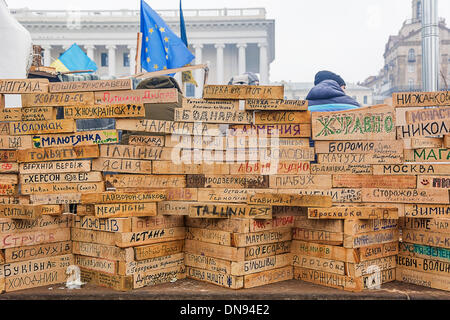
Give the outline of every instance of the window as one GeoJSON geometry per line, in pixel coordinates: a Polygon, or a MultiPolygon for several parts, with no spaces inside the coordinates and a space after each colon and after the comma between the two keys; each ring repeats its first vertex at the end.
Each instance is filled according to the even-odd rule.
{"type": "Polygon", "coordinates": [[[422,15],[422,5],[421,1],[418,1],[417,4],[417,10],[416,17],[419,21],[421,19],[422,15]]]}
{"type": "Polygon", "coordinates": [[[414,73],[415,71],[415,64],[410,64],[412,63],[408,64],[408,72],[410,73],[414,73]]]}
{"type": "Polygon", "coordinates": [[[123,66],[125,67],[129,67],[130,65],[130,54],[128,53],[124,53],[123,56],[123,66]]]}
{"type": "Polygon", "coordinates": [[[109,64],[108,59],[108,53],[101,53],[101,66],[104,67],[108,67],[109,64]]]}
{"type": "Polygon", "coordinates": [[[414,62],[416,61],[415,54],[415,50],[411,48],[408,52],[408,62],[414,62]]]}
{"type": "Polygon", "coordinates": [[[409,89],[412,90],[414,87],[414,80],[413,79],[409,79],[408,82],[409,89]]]}
{"type": "Polygon", "coordinates": [[[364,104],[368,104],[368,97],[366,96],[364,96],[364,101],[363,99],[364,103],[363,101],[364,104]]]}
{"type": "Polygon", "coordinates": [[[186,96],[189,97],[195,97],[195,85],[194,85],[191,83],[186,83],[186,96]]]}

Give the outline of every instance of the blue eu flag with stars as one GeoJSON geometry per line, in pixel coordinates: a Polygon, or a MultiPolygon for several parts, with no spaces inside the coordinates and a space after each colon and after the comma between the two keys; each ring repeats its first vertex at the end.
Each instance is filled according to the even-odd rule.
{"type": "Polygon", "coordinates": [[[142,45],[141,62],[142,68],[149,72],[171,69],[182,67],[191,62],[195,58],[179,37],[171,30],[160,16],[143,0],[141,0],[140,23],[140,30],[143,36],[142,45]]]}

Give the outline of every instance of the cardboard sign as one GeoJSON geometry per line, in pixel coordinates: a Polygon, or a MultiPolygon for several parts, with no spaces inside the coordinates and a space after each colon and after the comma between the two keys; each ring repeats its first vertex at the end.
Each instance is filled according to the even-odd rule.
{"type": "Polygon", "coordinates": [[[439,92],[409,92],[393,93],[392,99],[394,107],[409,107],[442,106],[450,105],[450,95],[449,91],[441,91],[439,92]]]}
{"type": "Polygon", "coordinates": [[[439,107],[437,108],[429,108],[418,110],[410,111],[406,111],[406,124],[413,124],[433,121],[440,120],[450,120],[450,107],[439,107]]]}
{"type": "Polygon", "coordinates": [[[67,161],[59,161],[43,162],[21,163],[19,167],[20,174],[52,173],[64,173],[83,172],[87,172],[91,171],[91,160],[69,160],[67,161]]]}
{"type": "Polygon", "coordinates": [[[363,202],[377,202],[400,203],[413,203],[430,204],[434,203],[441,204],[449,204],[449,197],[448,190],[424,189],[393,189],[371,188],[367,189],[362,189],[362,198],[363,202]]]}
{"type": "Polygon", "coordinates": [[[300,112],[292,111],[262,111],[255,113],[255,120],[254,124],[258,125],[259,124],[286,124],[290,123],[297,124],[311,124],[311,112],[307,111],[300,112]]]}
{"type": "Polygon", "coordinates": [[[247,197],[247,203],[254,205],[269,205],[290,206],[313,207],[331,207],[332,203],[332,200],[330,196],[314,195],[306,195],[284,194],[257,193],[256,193],[254,194],[249,194],[247,197]]]}
{"type": "Polygon", "coordinates": [[[398,209],[396,208],[363,207],[334,207],[330,208],[308,208],[308,218],[311,219],[398,219],[398,209]]]}
{"type": "Polygon", "coordinates": [[[284,86],[261,86],[239,85],[205,85],[203,92],[203,99],[229,99],[233,100],[256,99],[284,99],[284,86]]]}
{"type": "Polygon", "coordinates": [[[231,125],[229,134],[236,136],[249,135],[254,135],[266,137],[271,136],[277,136],[281,138],[298,138],[311,137],[311,124],[263,124],[261,125],[231,125]]]}
{"type": "Polygon", "coordinates": [[[33,121],[13,122],[9,123],[10,129],[9,131],[11,135],[28,135],[35,134],[58,133],[67,133],[74,132],[76,127],[74,120],[50,120],[46,121],[33,121]]]}
{"type": "Polygon", "coordinates": [[[317,140],[395,140],[395,117],[394,108],[386,105],[381,105],[377,106],[369,107],[345,111],[333,112],[312,112],[312,139],[317,140]]]}
{"type": "Polygon", "coordinates": [[[404,161],[407,162],[450,162],[450,149],[444,148],[427,148],[423,149],[405,150],[404,153],[404,161]]]}
{"type": "Polygon", "coordinates": [[[272,211],[270,206],[242,205],[244,204],[221,204],[197,203],[190,206],[189,217],[194,218],[241,218],[264,219],[272,219],[272,211]]]}
{"type": "Polygon", "coordinates": [[[22,106],[25,107],[50,106],[54,107],[57,106],[63,106],[94,105],[94,93],[90,92],[86,92],[84,93],[49,93],[27,94],[22,94],[22,106]]]}
{"type": "Polygon", "coordinates": [[[416,176],[401,176],[379,175],[373,175],[369,176],[363,175],[333,175],[332,179],[333,183],[333,187],[360,188],[373,188],[377,187],[382,188],[389,188],[414,189],[418,187],[416,180],[416,176]]]}
{"type": "Polygon", "coordinates": [[[36,149],[18,150],[18,162],[35,162],[48,161],[63,160],[74,159],[95,158],[99,156],[99,150],[98,146],[82,146],[78,147],[55,147],[36,149]]]}
{"type": "Polygon", "coordinates": [[[105,105],[83,106],[72,106],[64,107],[64,119],[82,119],[115,118],[141,118],[145,117],[145,107],[141,104],[118,104],[116,105],[105,105]]]}
{"type": "Polygon", "coordinates": [[[13,94],[34,93],[44,93],[48,92],[49,83],[48,79],[0,79],[0,94],[13,94]]]}
{"type": "Polygon", "coordinates": [[[140,90],[118,91],[105,91],[95,92],[95,100],[94,98],[96,104],[124,104],[167,103],[176,103],[179,99],[179,95],[177,89],[142,89],[140,90]]]}
{"type": "Polygon", "coordinates": [[[284,100],[280,99],[276,100],[270,99],[247,99],[245,102],[245,110],[275,110],[277,111],[282,110],[305,111],[308,109],[308,100],[284,100]]]}
{"type": "Polygon", "coordinates": [[[54,82],[50,83],[49,88],[49,92],[55,93],[58,92],[83,92],[87,91],[90,92],[94,91],[117,90],[132,90],[132,79],[113,79],[111,80],[96,80],[84,81],[62,82],[54,82]]]}
{"type": "Polygon", "coordinates": [[[397,127],[397,139],[404,139],[417,137],[430,136],[440,136],[450,134],[450,118],[445,120],[438,120],[406,125],[397,127]]]}
{"type": "Polygon", "coordinates": [[[46,135],[32,135],[33,148],[54,147],[61,146],[85,146],[92,145],[113,144],[119,142],[118,131],[114,130],[101,130],[97,131],[89,131],[70,134],[46,135]]]}
{"type": "Polygon", "coordinates": [[[152,174],[152,161],[138,160],[119,159],[111,158],[105,158],[101,157],[93,160],[92,163],[92,170],[95,170],[103,172],[112,172],[127,173],[152,174]]]}

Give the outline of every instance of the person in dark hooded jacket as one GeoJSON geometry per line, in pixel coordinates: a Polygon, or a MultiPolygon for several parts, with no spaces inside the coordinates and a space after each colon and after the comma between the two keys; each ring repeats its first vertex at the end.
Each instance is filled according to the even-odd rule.
{"type": "Polygon", "coordinates": [[[316,74],[314,84],[315,86],[311,89],[306,98],[310,111],[340,111],[353,109],[361,107],[357,101],[346,95],[344,91],[346,84],[344,80],[340,76],[329,71],[321,71],[316,74]]]}

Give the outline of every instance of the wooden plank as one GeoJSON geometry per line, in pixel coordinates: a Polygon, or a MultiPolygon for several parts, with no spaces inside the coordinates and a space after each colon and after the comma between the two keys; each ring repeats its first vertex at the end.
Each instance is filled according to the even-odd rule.
{"type": "Polygon", "coordinates": [[[40,135],[38,134],[33,136],[33,148],[57,147],[86,146],[108,144],[119,143],[118,130],[99,130],[97,131],[91,131],[81,132],[69,134],[47,135],[40,135]]]}
{"type": "Polygon", "coordinates": [[[18,175],[14,174],[0,174],[0,183],[3,184],[18,184],[18,175]]]}
{"type": "Polygon", "coordinates": [[[22,106],[25,107],[50,106],[56,107],[57,106],[65,106],[72,105],[70,106],[81,105],[90,105],[94,104],[94,93],[90,92],[82,92],[80,93],[48,93],[26,94],[22,94],[22,106]]]}
{"type": "Polygon", "coordinates": [[[339,154],[344,153],[357,153],[362,154],[366,153],[368,154],[387,153],[402,154],[403,150],[403,142],[399,140],[395,141],[315,141],[314,145],[316,153],[335,153],[339,154]]]}
{"type": "Polygon", "coordinates": [[[450,148],[450,134],[448,134],[444,136],[444,142],[443,147],[448,148],[450,148]]]}
{"type": "Polygon", "coordinates": [[[186,266],[201,269],[218,272],[224,274],[231,274],[231,270],[232,262],[212,257],[201,255],[189,253],[184,253],[184,258],[186,266]]]}
{"type": "Polygon", "coordinates": [[[290,253],[286,254],[276,255],[264,258],[247,261],[237,262],[231,262],[231,274],[239,276],[248,275],[281,268],[292,265],[292,257],[290,253]]]}
{"type": "Polygon", "coordinates": [[[39,272],[28,274],[21,275],[13,277],[6,278],[6,287],[5,285],[6,292],[10,292],[32,288],[41,286],[45,286],[63,283],[67,280],[66,267],[62,268],[49,271],[39,272]]]}
{"type": "Polygon", "coordinates": [[[450,276],[450,262],[445,262],[437,260],[427,259],[397,255],[397,263],[398,267],[406,269],[410,269],[422,272],[426,272],[428,273],[446,277],[450,276]]]}
{"type": "Polygon", "coordinates": [[[217,136],[221,135],[219,128],[220,128],[219,124],[211,124],[198,122],[194,123],[178,122],[159,120],[154,120],[146,119],[142,120],[128,119],[118,119],[116,122],[116,130],[125,130],[142,132],[171,134],[184,135],[196,135],[217,136]]]}
{"type": "Polygon", "coordinates": [[[291,241],[286,241],[282,242],[278,242],[272,243],[253,246],[245,247],[245,261],[269,257],[275,255],[279,255],[291,252],[291,241]]]}
{"type": "Polygon", "coordinates": [[[296,254],[304,255],[333,260],[348,262],[360,262],[358,254],[357,249],[350,249],[338,246],[302,241],[297,240],[293,240],[291,246],[291,253],[296,254]]]}
{"type": "Polygon", "coordinates": [[[311,269],[296,267],[293,268],[294,276],[294,280],[300,280],[324,286],[340,289],[342,289],[346,291],[359,292],[363,290],[363,284],[361,278],[355,278],[348,276],[311,269]]]}
{"type": "Polygon", "coordinates": [[[291,228],[280,228],[280,229],[264,231],[260,232],[243,234],[241,233],[232,233],[232,240],[233,246],[238,247],[246,247],[277,242],[282,242],[287,241],[292,239],[291,228]]]}
{"type": "Polygon", "coordinates": [[[406,218],[401,219],[400,226],[402,228],[420,231],[432,232],[443,233],[450,233],[450,219],[441,219],[443,218],[435,219],[413,218],[404,217],[406,218]]]}
{"type": "Polygon", "coordinates": [[[404,215],[405,217],[418,218],[450,218],[450,205],[444,205],[430,204],[426,205],[412,204],[405,204],[404,215]]]}
{"type": "Polygon", "coordinates": [[[255,219],[250,221],[250,233],[266,231],[282,228],[290,228],[294,227],[294,216],[280,216],[278,217],[274,217],[273,219],[269,220],[263,220],[255,219]]]}
{"type": "Polygon", "coordinates": [[[185,240],[185,252],[190,253],[212,257],[229,261],[245,261],[245,249],[219,245],[192,240],[185,240]]]}
{"type": "Polygon", "coordinates": [[[90,217],[88,216],[84,217],[74,216],[72,226],[76,228],[91,230],[103,231],[108,232],[131,232],[131,219],[123,218],[116,218],[102,219],[94,217],[90,217]]]}
{"type": "Polygon", "coordinates": [[[130,276],[113,275],[109,274],[82,268],[80,268],[81,272],[81,281],[86,283],[90,283],[94,285],[105,287],[120,291],[128,291],[133,289],[133,278],[130,276]]]}
{"type": "Polygon", "coordinates": [[[44,93],[48,92],[49,83],[48,79],[40,78],[36,79],[0,79],[0,94],[13,94],[34,93],[44,93]]]}
{"type": "Polygon", "coordinates": [[[100,105],[109,104],[138,104],[165,103],[176,103],[179,101],[179,97],[177,89],[142,89],[138,90],[114,91],[104,91],[94,92],[95,97],[94,100],[96,104],[102,104],[100,105]]]}
{"type": "Polygon", "coordinates": [[[228,164],[210,164],[206,163],[196,164],[187,164],[183,163],[177,164],[172,161],[154,161],[152,164],[152,172],[155,174],[230,174],[228,164]]]}
{"type": "Polygon", "coordinates": [[[447,190],[429,189],[394,189],[372,188],[362,189],[362,202],[378,202],[401,203],[407,203],[428,204],[432,203],[443,204],[449,204],[449,195],[447,190]]]}
{"type": "Polygon", "coordinates": [[[411,111],[406,111],[406,124],[413,124],[433,121],[440,120],[446,120],[450,119],[450,107],[439,107],[435,108],[430,108],[422,109],[411,111]]]}
{"type": "Polygon", "coordinates": [[[450,104],[450,96],[448,91],[441,91],[439,92],[405,92],[393,93],[392,100],[393,98],[393,105],[396,107],[415,107],[419,106],[423,107],[428,106],[444,106],[450,104]]]}
{"type": "Polygon", "coordinates": [[[118,267],[118,273],[122,275],[135,275],[140,274],[141,276],[146,274],[151,273],[157,270],[166,269],[170,269],[175,267],[184,266],[184,254],[182,253],[175,254],[158,257],[148,259],[139,261],[119,262],[118,267]]]}
{"type": "Polygon", "coordinates": [[[371,232],[382,230],[396,230],[399,228],[399,224],[398,219],[378,219],[350,220],[346,219],[344,222],[344,234],[353,235],[362,233],[371,232]]]}
{"type": "MultiPolygon", "coordinates": [[[[261,220],[238,219],[199,219],[186,217],[185,221],[186,227],[200,228],[205,229],[214,230],[218,230],[235,233],[245,233],[250,232],[250,224],[254,221],[259,221],[261,220]]],[[[266,221],[271,221],[270,219],[266,221]]]]}
{"type": "Polygon", "coordinates": [[[99,151],[98,146],[94,145],[93,146],[67,147],[56,147],[36,149],[18,150],[18,162],[35,162],[50,161],[63,160],[74,159],[95,158],[99,156],[99,151]]]}
{"type": "Polygon", "coordinates": [[[421,176],[417,176],[417,186],[423,189],[449,189],[450,187],[450,175],[444,176],[429,176],[419,175],[421,176]]]}
{"type": "Polygon", "coordinates": [[[387,105],[374,106],[345,111],[331,112],[316,112],[312,113],[312,136],[314,140],[345,140],[395,140],[395,117],[394,108],[387,105]]]}
{"type": "Polygon", "coordinates": [[[367,176],[368,175],[372,175],[373,171],[372,170],[373,166],[368,164],[354,164],[356,165],[350,164],[343,165],[337,164],[311,164],[310,172],[314,175],[324,175],[347,174],[353,174],[351,175],[359,174],[367,176]]]}
{"type": "Polygon", "coordinates": [[[186,267],[186,274],[187,278],[195,279],[196,280],[211,283],[223,287],[231,289],[240,289],[244,286],[243,282],[245,277],[239,276],[234,276],[208,270],[204,270],[191,267],[186,267]]]}
{"type": "Polygon", "coordinates": [[[122,187],[131,188],[135,189],[140,187],[151,188],[182,188],[186,187],[186,177],[183,175],[144,175],[138,174],[134,175],[120,174],[112,174],[108,175],[105,175],[105,181],[107,188],[118,188],[122,187]]]}
{"type": "Polygon", "coordinates": [[[381,272],[392,269],[396,268],[396,256],[394,255],[392,256],[384,257],[362,262],[356,264],[350,263],[346,264],[346,274],[353,277],[360,277],[367,276],[373,273],[373,267],[377,267],[376,272],[381,272]]]}
{"type": "Polygon", "coordinates": [[[310,174],[310,163],[301,161],[294,161],[286,160],[288,161],[281,160],[283,161],[260,161],[256,162],[250,161],[246,161],[242,163],[233,163],[229,164],[230,175],[246,174],[269,175],[269,174],[284,175],[310,174]]]}
{"type": "MultiPolygon", "coordinates": [[[[277,146],[282,147],[310,147],[310,143],[308,138],[281,138],[274,136],[268,137],[246,134],[248,135],[226,135],[226,141],[225,146],[228,148],[235,148],[240,149],[251,148],[255,149],[263,147],[273,147],[277,146]]],[[[203,138],[204,140],[207,138],[203,138]]]]}
{"type": "Polygon", "coordinates": [[[213,100],[195,99],[191,99],[183,98],[182,105],[182,109],[193,110],[200,110],[205,109],[221,111],[228,111],[239,110],[239,101],[235,100],[213,100]]]}
{"type": "Polygon", "coordinates": [[[343,232],[332,232],[321,230],[316,230],[297,228],[292,228],[292,239],[294,240],[309,241],[322,244],[338,245],[342,245],[344,237],[343,232]]]}
{"type": "Polygon", "coordinates": [[[450,248],[441,248],[412,243],[400,242],[399,245],[399,254],[402,256],[407,256],[421,258],[431,260],[429,259],[437,260],[445,262],[450,262],[450,248]]]}
{"type": "Polygon", "coordinates": [[[450,170],[450,164],[400,164],[392,165],[389,164],[385,165],[373,165],[373,174],[376,175],[446,175],[450,170]]]}
{"type": "Polygon", "coordinates": [[[294,227],[303,229],[318,230],[333,232],[344,232],[344,221],[342,220],[324,219],[320,220],[316,219],[310,219],[306,216],[295,216],[294,227]]]}
{"type": "Polygon", "coordinates": [[[331,189],[332,182],[331,181],[331,175],[291,175],[287,176],[271,175],[269,178],[269,184],[271,188],[288,189],[296,188],[309,189],[331,189]]]}
{"type": "Polygon", "coordinates": [[[203,99],[229,99],[233,100],[248,99],[284,99],[284,86],[261,86],[239,85],[205,85],[203,92],[203,99]]]}
{"type": "Polygon", "coordinates": [[[277,205],[290,206],[313,207],[331,207],[332,201],[330,196],[312,195],[281,194],[259,193],[249,194],[247,197],[247,204],[258,205],[277,205]]]}
{"type": "Polygon", "coordinates": [[[62,214],[62,209],[60,205],[43,205],[42,208],[42,215],[58,216],[62,214]]]}
{"type": "Polygon", "coordinates": [[[67,254],[72,253],[72,241],[68,239],[67,241],[63,241],[50,243],[45,243],[36,245],[8,248],[4,250],[6,263],[13,263],[21,261],[26,261],[48,257],[63,255],[67,254]]]}
{"type": "Polygon", "coordinates": [[[52,107],[25,107],[23,108],[7,108],[0,111],[0,121],[34,121],[55,120],[56,118],[56,110],[52,107]]]}
{"type": "Polygon", "coordinates": [[[70,228],[58,228],[60,229],[39,230],[35,231],[15,232],[6,232],[0,234],[0,249],[12,248],[14,247],[29,246],[53,242],[57,242],[70,240],[70,228]]]}
{"type": "Polygon", "coordinates": [[[314,161],[315,157],[314,148],[306,147],[299,147],[301,148],[293,147],[275,147],[271,147],[266,149],[261,149],[261,148],[257,151],[255,150],[257,156],[259,152],[259,157],[261,161],[285,160],[296,161],[314,161]]]}
{"type": "Polygon", "coordinates": [[[244,288],[251,288],[270,284],[293,279],[294,275],[293,274],[293,270],[292,266],[288,266],[280,268],[261,272],[249,275],[244,276],[244,288]]]}
{"type": "Polygon", "coordinates": [[[62,193],[96,193],[104,191],[104,182],[94,182],[90,183],[58,183],[36,184],[21,184],[21,193],[25,195],[39,194],[43,194],[45,193],[49,194],[62,193]]]}
{"type": "Polygon", "coordinates": [[[219,188],[199,188],[198,191],[197,200],[200,202],[218,202],[241,203],[247,203],[247,195],[257,192],[264,192],[265,189],[241,189],[219,188]]]}
{"type": "Polygon", "coordinates": [[[332,197],[332,203],[347,203],[362,202],[362,198],[361,195],[362,189],[344,188],[337,188],[331,189],[325,189],[321,190],[315,189],[307,190],[309,189],[277,189],[277,193],[284,193],[306,195],[327,195],[332,197]]]}
{"type": "Polygon", "coordinates": [[[31,174],[20,174],[20,184],[28,184],[51,183],[57,183],[80,182],[99,182],[103,180],[100,172],[77,172],[73,173],[53,173],[31,174]]]}
{"type": "Polygon", "coordinates": [[[30,201],[34,204],[53,205],[53,204],[57,205],[62,204],[76,204],[80,203],[81,194],[79,193],[70,193],[64,194],[33,194],[28,197],[30,197],[30,201]]]}
{"type": "Polygon", "coordinates": [[[116,241],[115,233],[84,229],[75,228],[71,228],[71,237],[72,241],[85,242],[94,243],[113,246],[115,245],[116,241]]]}
{"type": "Polygon", "coordinates": [[[131,145],[145,146],[152,147],[161,147],[165,146],[165,136],[161,136],[151,135],[147,136],[143,135],[130,135],[129,137],[128,144],[131,145]]]}
{"type": "Polygon", "coordinates": [[[327,259],[305,255],[296,254],[292,254],[292,265],[295,267],[310,269],[343,275],[345,275],[345,262],[341,261],[327,259]]]}
{"type": "Polygon", "coordinates": [[[70,160],[66,161],[59,161],[45,162],[23,163],[19,164],[19,170],[21,174],[33,174],[58,173],[86,172],[89,172],[91,169],[91,160],[70,160]]]}
{"type": "Polygon", "coordinates": [[[19,172],[19,164],[16,162],[0,162],[0,173],[14,173],[19,172]]]}
{"type": "Polygon", "coordinates": [[[369,232],[365,233],[356,235],[344,235],[344,242],[343,246],[346,248],[357,248],[379,244],[387,243],[397,241],[399,240],[399,230],[386,230],[382,231],[369,232]]]}
{"type": "Polygon", "coordinates": [[[92,170],[97,170],[103,172],[111,172],[143,174],[152,174],[152,161],[140,160],[118,159],[112,158],[108,158],[100,157],[102,158],[97,158],[92,161],[92,170]]]}
{"type": "Polygon", "coordinates": [[[42,206],[38,205],[0,205],[0,218],[18,219],[31,220],[36,219],[41,217],[42,213],[42,206]]]}
{"type": "Polygon", "coordinates": [[[196,202],[176,201],[162,201],[157,204],[157,209],[158,215],[163,215],[184,216],[188,216],[190,211],[190,206],[196,204],[196,202]]]}
{"type": "Polygon", "coordinates": [[[413,124],[401,126],[397,127],[397,139],[404,139],[417,137],[432,136],[440,136],[445,135],[450,133],[450,120],[438,120],[434,121],[413,124]]]}
{"type": "Polygon", "coordinates": [[[28,196],[17,196],[13,197],[7,196],[0,196],[0,204],[4,205],[13,204],[30,204],[30,200],[28,196]]]}
{"type": "Polygon", "coordinates": [[[406,229],[406,228],[402,230],[402,241],[412,243],[419,244],[436,247],[445,248],[449,248],[450,238],[450,234],[434,232],[430,232],[418,230],[406,229]]]}
{"type": "Polygon", "coordinates": [[[217,244],[221,245],[230,246],[232,245],[232,233],[224,231],[204,229],[200,228],[196,228],[188,227],[186,230],[186,239],[200,241],[204,242],[217,244]]]}
{"type": "Polygon", "coordinates": [[[258,125],[261,124],[286,124],[290,123],[295,124],[307,124],[311,123],[311,112],[307,111],[261,111],[255,113],[255,117],[254,124],[258,125]]]}
{"type": "Polygon", "coordinates": [[[227,143],[233,143],[227,140],[235,138],[233,137],[227,138],[223,136],[217,135],[219,136],[191,135],[186,135],[172,134],[166,136],[165,143],[165,147],[173,147],[187,149],[217,150],[227,150],[227,143]]]}
{"type": "Polygon", "coordinates": [[[65,216],[52,217],[48,216],[43,216],[40,218],[32,220],[22,220],[12,219],[0,218],[0,233],[3,233],[15,231],[15,232],[30,231],[45,230],[59,228],[69,228],[71,225],[72,217],[67,215],[65,216]]]}
{"type": "Polygon", "coordinates": [[[75,264],[81,268],[89,270],[97,271],[110,274],[113,275],[117,273],[117,262],[112,260],[105,259],[85,256],[77,255],[75,255],[75,264]]]}
{"type": "Polygon", "coordinates": [[[135,260],[139,261],[142,260],[150,259],[179,253],[183,252],[184,246],[184,239],[182,240],[170,241],[166,242],[148,245],[135,247],[133,248],[135,256],[135,260]]]}
{"type": "Polygon", "coordinates": [[[187,174],[186,177],[186,187],[191,188],[247,188],[251,189],[268,188],[269,186],[269,181],[268,176],[260,175],[205,175],[201,174],[197,175],[193,174],[187,174]]]}
{"type": "Polygon", "coordinates": [[[275,110],[277,111],[282,110],[305,111],[308,109],[308,100],[293,100],[271,99],[246,99],[245,104],[245,110],[275,110]]]}
{"type": "Polygon", "coordinates": [[[133,288],[135,289],[140,288],[146,286],[155,285],[163,283],[173,282],[174,280],[185,279],[186,277],[186,269],[182,264],[181,266],[173,267],[162,270],[158,270],[146,273],[145,275],[138,274],[133,276],[134,280],[133,288]]]}
{"type": "Polygon", "coordinates": [[[17,195],[18,190],[17,189],[17,185],[9,184],[0,184],[0,195],[6,195],[13,196],[17,195]]]}
{"type": "Polygon", "coordinates": [[[274,136],[281,138],[300,138],[311,137],[311,124],[263,124],[261,125],[230,125],[228,134],[236,136],[249,135],[256,135],[261,136],[266,138],[274,136]]]}
{"type": "Polygon", "coordinates": [[[354,262],[363,261],[368,261],[379,258],[383,257],[392,256],[398,254],[399,250],[399,242],[397,241],[381,244],[376,244],[369,246],[361,247],[355,250],[359,253],[359,260],[354,262]]]}
{"type": "Polygon", "coordinates": [[[149,244],[168,241],[184,239],[185,237],[185,227],[177,227],[175,228],[170,228],[154,229],[140,232],[122,233],[115,233],[116,241],[115,245],[122,248],[131,247],[149,244]]]}
{"type": "Polygon", "coordinates": [[[239,204],[213,203],[198,203],[190,206],[189,217],[194,218],[232,218],[265,219],[272,219],[272,211],[270,206],[260,206],[239,204]]]}
{"type": "Polygon", "coordinates": [[[422,272],[401,267],[396,268],[396,280],[403,282],[422,286],[442,290],[449,291],[450,285],[450,277],[439,275],[431,274],[427,272],[422,272]]]}
{"type": "Polygon", "coordinates": [[[21,149],[27,149],[32,148],[32,141],[31,136],[16,136],[0,135],[0,149],[4,150],[5,149],[10,149],[14,150],[21,149]]]}
{"type": "Polygon", "coordinates": [[[155,216],[151,217],[131,217],[131,231],[134,232],[146,231],[152,229],[162,228],[166,228],[183,227],[184,225],[184,220],[182,216],[155,216]]]}
{"type": "Polygon", "coordinates": [[[342,165],[379,164],[400,164],[404,161],[402,155],[398,154],[388,154],[390,153],[382,154],[361,154],[348,153],[344,154],[317,154],[317,159],[318,163],[323,164],[338,164],[342,165]]]}
{"type": "Polygon", "coordinates": [[[156,216],[157,214],[156,203],[122,203],[118,204],[94,204],[95,212],[95,217],[100,218],[128,217],[139,217],[156,216]]]}
{"type": "Polygon", "coordinates": [[[350,207],[346,206],[346,207],[319,208],[308,208],[308,218],[311,219],[398,219],[398,209],[396,208],[363,207],[356,207],[354,206],[350,207]]]}
{"type": "Polygon", "coordinates": [[[187,122],[197,122],[212,123],[235,124],[248,124],[252,123],[253,118],[253,114],[249,112],[237,110],[229,109],[219,109],[207,107],[202,108],[198,107],[198,108],[187,109],[183,107],[184,108],[174,108],[174,121],[187,122]]]}
{"type": "Polygon", "coordinates": [[[407,162],[446,162],[450,163],[450,149],[444,148],[423,148],[425,149],[404,150],[404,161],[407,162]]]}
{"type": "Polygon", "coordinates": [[[17,161],[18,157],[18,151],[14,150],[0,150],[0,161],[3,162],[13,162],[17,161]]]}
{"type": "Polygon", "coordinates": [[[10,135],[10,123],[8,123],[4,122],[6,123],[0,123],[0,135],[10,135]]]}
{"type": "Polygon", "coordinates": [[[55,93],[60,92],[82,92],[89,91],[87,92],[110,90],[132,90],[132,83],[131,79],[113,79],[111,80],[96,80],[84,81],[62,82],[53,82],[49,84],[49,92],[55,93]]]}
{"type": "Polygon", "coordinates": [[[81,194],[81,201],[86,204],[91,203],[115,203],[150,202],[155,202],[165,200],[167,197],[167,192],[164,190],[156,191],[141,192],[137,193],[109,192],[90,194],[81,194]]]}
{"type": "Polygon", "coordinates": [[[368,176],[358,175],[333,175],[332,179],[333,187],[362,188],[373,188],[377,187],[382,188],[391,188],[414,189],[417,187],[417,181],[416,176],[401,176],[379,175],[372,175],[368,176]]]}
{"type": "Polygon", "coordinates": [[[100,145],[100,157],[119,159],[124,159],[153,160],[172,160],[180,150],[176,148],[168,148],[152,147],[140,146],[118,145],[100,145]]]}
{"type": "Polygon", "coordinates": [[[430,138],[425,137],[421,138],[412,138],[411,141],[411,149],[430,148],[442,148],[443,146],[443,139],[439,138],[430,138]]]}
{"type": "Polygon", "coordinates": [[[101,258],[109,260],[122,261],[132,261],[134,258],[134,253],[133,249],[129,248],[123,249],[113,246],[84,242],[74,241],[72,250],[74,254],[92,257],[101,258]]]}

